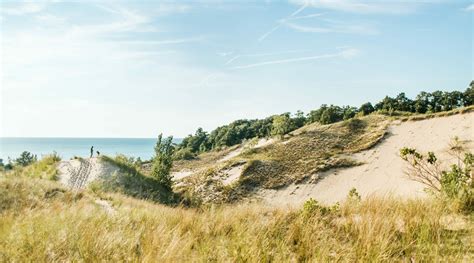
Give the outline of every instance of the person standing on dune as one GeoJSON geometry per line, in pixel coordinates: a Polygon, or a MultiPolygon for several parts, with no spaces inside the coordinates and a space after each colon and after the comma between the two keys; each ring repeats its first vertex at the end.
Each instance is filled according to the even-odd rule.
{"type": "Polygon", "coordinates": [[[94,157],[93,156],[94,149],[93,151],[94,146],[91,146],[90,153],[90,158],[94,157]]]}

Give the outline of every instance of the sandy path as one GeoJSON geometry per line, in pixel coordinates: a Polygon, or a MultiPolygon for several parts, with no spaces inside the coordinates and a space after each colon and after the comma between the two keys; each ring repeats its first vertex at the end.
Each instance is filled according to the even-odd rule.
{"type": "Polygon", "coordinates": [[[400,147],[413,147],[423,152],[434,151],[442,162],[452,162],[453,158],[447,154],[448,146],[453,137],[457,136],[461,139],[468,141],[467,146],[473,151],[474,129],[474,112],[469,114],[457,115],[414,122],[407,122],[396,125],[392,125],[389,129],[390,134],[384,141],[372,149],[356,154],[352,157],[367,164],[356,167],[334,170],[318,175],[321,179],[315,184],[311,183],[295,185],[291,185],[281,190],[262,190],[256,194],[266,203],[273,205],[300,205],[309,198],[313,198],[325,204],[330,204],[344,200],[351,188],[355,187],[362,197],[374,194],[379,195],[391,194],[408,198],[421,197],[425,196],[423,185],[408,179],[404,173],[406,165],[399,155],[400,147]]]}

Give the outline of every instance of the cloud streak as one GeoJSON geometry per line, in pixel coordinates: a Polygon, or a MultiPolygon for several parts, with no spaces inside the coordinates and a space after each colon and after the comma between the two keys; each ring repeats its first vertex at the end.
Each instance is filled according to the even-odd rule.
{"type": "MultiPolygon", "coordinates": [[[[278,23],[278,24],[268,31],[262,35],[258,38],[258,42],[261,42],[265,40],[265,39],[279,28],[282,26],[281,23],[278,23]]],[[[282,20],[293,18],[294,17],[305,9],[307,6],[308,5],[304,4],[302,6],[287,17],[282,20]]]]}
{"type": "Polygon", "coordinates": [[[234,67],[231,69],[245,69],[258,67],[279,64],[293,63],[296,62],[309,61],[322,59],[329,58],[344,58],[346,59],[351,58],[358,55],[359,54],[359,50],[352,48],[348,48],[336,53],[333,53],[320,55],[301,57],[285,59],[267,61],[256,63],[244,65],[234,67]]]}
{"type": "Polygon", "coordinates": [[[387,1],[380,0],[378,1],[350,0],[290,0],[291,3],[322,9],[352,13],[367,14],[397,14],[410,13],[416,10],[420,3],[415,3],[416,1],[411,2],[407,1],[406,2],[385,0],[387,1]]]}
{"type": "Polygon", "coordinates": [[[273,52],[269,53],[251,54],[237,55],[228,60],[224,65],[228,65],[240,58],[247,57],[257,57],[270,56],[286,54],[293,53],[295,53],[306,52],[310,50],[287,50],[289,51],[273,52]]]}
{"type": "Polygon", "coordinates": [[[350,23],[339,21],[329,20],[325,20],[321,26],[306,26],[294,23],[286,22],[283,24],[287,27],[299,32],[310,33],[346,33],[353,34],[372,35],[378,33],[377,29],[369,25],[358,24],[354,23],[350,23]]]}

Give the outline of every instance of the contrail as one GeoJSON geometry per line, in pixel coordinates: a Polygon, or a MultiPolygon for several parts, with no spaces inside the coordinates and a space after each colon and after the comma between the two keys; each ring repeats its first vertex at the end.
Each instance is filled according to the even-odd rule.
{"type": "MultiPolygon", "coordinates": [[[[279,24],[272,28],[272,29],[265,33],[260,37],[259,36],[258,42],[261,42],[280,27],[281,27],[281,23],[279,23],[279,24]]],[[[298,9],[286,18],[284,19],[283,20],[291,18],[295,16],[304,10],[307,6],[306,2],[304,5],[303,5],[298,9]]]]}
{"type": "Polygon", "coordinates": [[[292,53],[297,53],[311,51],[309,50],[289,50],[287,51],[275,52],[269,53],[251,54],[237,55],[228,60],[224,65],[227,65],[238,59],[242,57],[257,57],[268,56],[285,54],[292,53]]]}
{"type": "Polygon", "coordinates": [[[352,49],[347,49],[337,53],[328,54],[313,56],[302,57],[277,60],[268,61],[245,65],[233,67],[232,69],[243,69],[256,67],[268,65],[279,64],[289,63],[302,61],[315,60],[326,58],[331,58],[338,57],[349,58],[357,55],[360,52],[356,49],[354,49],[350,48],[352,49]]]}

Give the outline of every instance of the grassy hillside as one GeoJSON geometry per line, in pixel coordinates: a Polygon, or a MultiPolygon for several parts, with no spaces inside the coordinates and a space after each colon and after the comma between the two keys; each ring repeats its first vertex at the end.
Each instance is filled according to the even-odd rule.
{"type": "MultiPolygon", "coordinates": [[[[286,186],[291,183],[306,181],[313,174],[331,169],[358,165],[359,163],[348,156],[349,154],[370,148],[384,137],[390,118],[383,115],[374,114],[368,116],[328,125],[313,124],[307,125],[266,146],[258,148],[245,147],[239,155],[224,162],[216,161],[232,151],[206,153],[193,160],[178,162],[174,170],[193,168],[198,171],[195,175],[185,179],[178,189],[196,198],[212,202],[223,202],[234,201],[250,195],[256,189],[261,188],[274,189],[286,186]],[[216,179],[221,172],[236,166],[243,166],[242,174],[237,182],[229,186],[222,185],[221,181],[216,179]]],[[[234,151],[239,147],[233,147],[234,151]]]]}
{"type": "Polygon", "coordinates": [[[253,205],[207,207],[198,209],[172,208],[115,194],[101,194],[100,198],[107,200],[112,206],[110,212],[97,202],[99,196],[90,192],[74,193],[44,179],[8,178],[2,177],[0,181],[0,258],[1,262],[87,261],[194,261],[198,262],[247,261],[255,262],[282,261],[336,261],[351,262],[384,261],[388,262],[413,260],[421,262],[434,261],[455,262],[472,260],[474,255],[472,243],[473,230],[472,217],[451,213],[440,203],[432,201],[400,201],[392,199],[370,199],[362,201],[352,198],[339,207],[325,208],[310,200],[301,209],[284,210],[253,205]]]}
{"type": "Polygon", "coordinates": [[[306,125],[276,140],[272,143],[262,147],[251,147],[252,141],[222,150],[203,153],[192,160],[181,160],[175,163],[174,171],[194,171],[193,175],[182,179],[175,189],[194,200],[191,202],[229,202],[238,201],[252,196],[254,192],[260,189],[279,189],[293,183],[302,183],[312,179],[317,174],[332,169],[361,165],[362,164],[351,158],[351,154],[369,149],[384,139],[389,125],[396,120],[404,122],[469,113],[474,110],[474,106],[470,106],[445,112],[419,115],[413,114],[406,115],[395,112],[390,116],[375,113],[362,117],[327,125],[316,123],[306,125]],[[225,178],[228,171],[240,166],[242,171],[237,181],[229,185],[224,185],[222,178],[225,178]],[[225,157],[237,151],[236,156],[223,161],[225,157]]]}
{"type": "Polygon", "coordinates": [[[331,261],[354,262],[470,262],[474,260],[474,216],[472,209],[460,210],[453,206],[453,200],[440,197],[417,200],[404,200],[388,197],[371,197],[361,200],[356,192],[349,193],[346,201],[331,207],[322,206],[312,199],[300,207],[288,208],[275,208],[256,203],[199,205],[205,196],[210,203],[236,201],[250,196],[255,189],[276,188],[292,183],[309,180],[309,175],[337,167],[358,165],[349,154],[369,148],[383,140],[392,117],[374,114],[361,118],[328,125],[311,124],[259,148],[251,147],[252,142],[219,151],[208,152],[191,161],[180,161],[174,169],[199,169],[196,175],[186,178],[177,185],[186,203],[191,202],[196,206],[168,206],[157,203],[164,200],[153,198],[158,190],[144,171],[133,159],[104,157],[102,161],[120,168],[121,174],[112,176],[100,186],[92,183],[87,190],[68,190],[57,181],[57,158],[51,156],[25,167],[17,167],[12,171],[0,173],[0,262],[109,261],[165,261],[226,262],[230,261],[271,262],[303,261],[324,262],[331,261]],[[242,167],[242,174],[233,184],[225,185],[215,177],[234,167],[242,167]],[[226,158],[237,150],[239,154],[226,158]]]}

